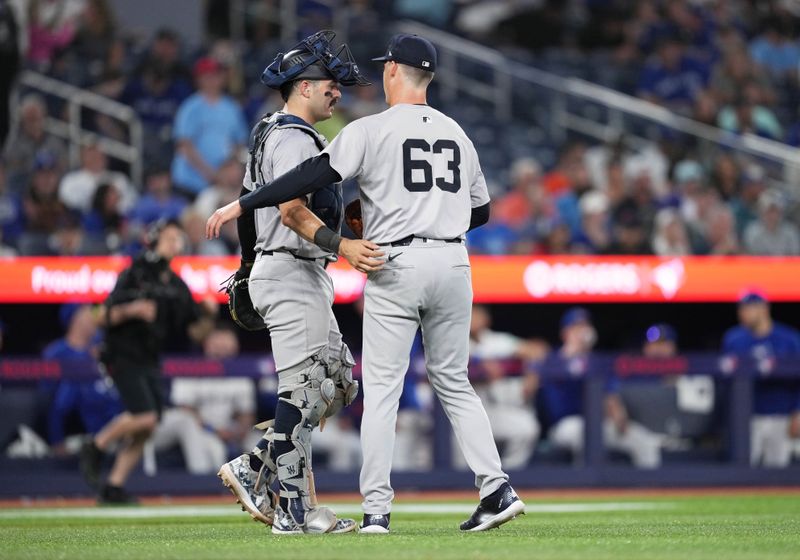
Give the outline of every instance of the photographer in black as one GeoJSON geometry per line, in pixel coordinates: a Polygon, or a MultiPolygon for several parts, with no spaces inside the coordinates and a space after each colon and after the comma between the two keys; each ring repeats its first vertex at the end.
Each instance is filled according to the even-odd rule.
{"type": "Polygon", "coordinates": [[[163,404],[162,378],[160,372],[160,357],[166,343],[172,338],[185,334],[198,343],[213,329],[218,304],[211,297],[196,305],[187,284],[170,268],[170,261],[184,249],[184,234],[178,223],[162,221],[153,226],[147,234],[147,249],[122,271],[104,306],[103,322],[106,328],[105,348],[101,358],[116,386],[126,410],[112,420],[92,439],[86,442],[81,452],[81,470],[88,483],[98,491],[100,503],[131,503],[137,501],[123,489],[129,475],[141,459],[144,445],[158,424],[163,404]],[[115,442],[119,442],[114,463],[105,483],[100,485],[101,469],[104,455],[115,442]]]}

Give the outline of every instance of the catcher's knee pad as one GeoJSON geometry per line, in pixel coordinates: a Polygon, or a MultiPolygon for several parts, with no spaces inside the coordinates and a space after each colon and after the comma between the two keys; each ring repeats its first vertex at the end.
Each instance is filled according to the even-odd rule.
{"type": "MultiPolygon", "coordinates": [[[[279,372],[279,401],[284,402],[293,406],[300,411],[302,418],[301,422],[310,424],[312,428],[318,425],[336,396],[336,385],[329,375],[328,363],[323,351],[321,351],[296,366],[279,372]]],[[[281,431],[276,428],[276,432],[281,431]]]]}
{"type": "Polygon", "coordinates": [[[343,344],[336,349],[326,348],[320,351],[300,364],[279,373],[279,392],[282,400],[297,407],[303,414],[304,419],[308,418],[315,427],[321,419],[332,415],[355,400],[359,387],[358,382],[353,380],[352,373],[355,362],[347,346],[343,344]]]}
{"type": "Polygon", "coordinates": [[[331,416],[337,412],[342,408],[351,404],[355,399],[358,393],[359,383],[353,379],[352,372],[355,362],[346,344],[342,343],[342,346],[337,350],[329,349],[328,360],[328,369],[329,377],[333,380],[336,390],[334,400],[329,406],[325,414],[326,417],[331,416]]]}

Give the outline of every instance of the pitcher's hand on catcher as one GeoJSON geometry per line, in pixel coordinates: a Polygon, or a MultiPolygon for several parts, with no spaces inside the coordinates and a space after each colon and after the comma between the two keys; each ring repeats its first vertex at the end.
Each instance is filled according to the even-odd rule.
{"type": "Polygon", "coordinates": [[[383,267],[384,261],[379,259],[385,255],[378,245],[368,240],[342,238],[339,248],[339,254],[345,258],[355,269],[361,272],[367,273],[379,270],[383,267]]]}
{"type": "Polygon", "coordinates": [[[237,199],[223,207],[216,210],[207,221],[206,230],[206,235],[207,239],[211,239],[218,238],[222,225],[237,218],[242,215],[242,209],[237,199]]]}

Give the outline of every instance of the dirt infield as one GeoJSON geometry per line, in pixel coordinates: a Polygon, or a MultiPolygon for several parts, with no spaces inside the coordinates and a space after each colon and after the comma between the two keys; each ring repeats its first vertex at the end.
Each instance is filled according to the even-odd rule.
{"type": "MultiPolygon", "coordinates": [[[[750,495],[773,496],[800,496],[800,487],[698,487],[700,488],[600,489],[577,489],[517,490],[528,503],[542,500],[643,499],[665,497],[698,497],[750,495]]],[[[0,500],[0,509],[27,507],[37,508],[72,507],[90,507],[97,503],[93,498],[53,498],[41,499],[21,498],[10,500],[0,500]]],[[[398,492],[395,500],[399,502],[415,502],[422,503],[464,501],[477,500],[476,491],[427,491],[425,492],[398,492]]],[[[232,503],[234,499],[228,494],[200,496],[154,496],[141,498],[141,504],[146,506],[171,505],[210,505],[232,503]]],[[[319,495],[319,502],[360,502],[361,496],[356,493],[325,493],[319,495]]]]}

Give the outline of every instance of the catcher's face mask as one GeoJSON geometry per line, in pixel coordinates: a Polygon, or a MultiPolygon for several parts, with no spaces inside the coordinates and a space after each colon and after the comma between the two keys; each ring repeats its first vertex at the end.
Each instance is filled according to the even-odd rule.
{"type": "Polygon", "coordinates": [[[286,53],[279,53],[273,61],[262,73],[261,81],[269,87],[277,89],[287,82],[306,77],[313,79],[323,79],[318,72],[309,72],[314,75],[305,76],[314,66],[318,67],[321,65],[329,76],[323,78],[332,79],[344,86],[367,86],[371,83],[361,75],[350,50],[346,44],[342,44],[335,53],[332,49],[332,41],[336,33],[328,29],[317,33],[305,39],[292,48],[289,53],[297,52],[308,53],[308,56],[303,56],[299,62],[287,68],[281,69],[286,53]]]}

